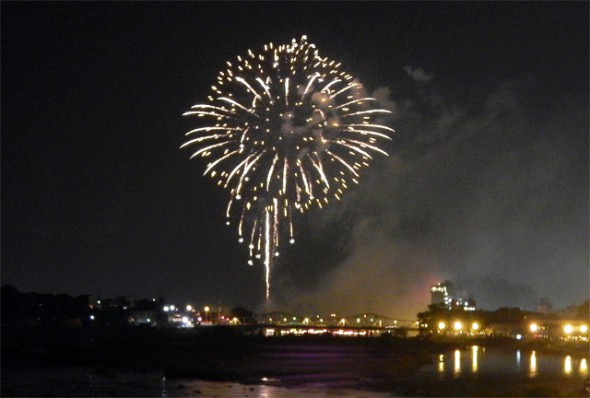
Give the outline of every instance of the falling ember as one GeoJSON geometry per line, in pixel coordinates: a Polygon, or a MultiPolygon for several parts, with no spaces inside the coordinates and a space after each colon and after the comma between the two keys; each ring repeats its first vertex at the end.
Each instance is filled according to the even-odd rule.
{"type": "Polygon", "coordinates": [[[388,154],[377,146],[379,140],[388,139],[392,129],[379,123],[374,119],[390,111],[372,107],[376,100],[363,95],[363,86],[349,74],[338,69],[340,64],[320,56],[316,47],[303,36],[300,41],[292,40],[291,44],[276,46],[270,43],[257,55],[248,49],[248,56],[238,56],[236,62],[227,62],[228,69],[219,72],[208,103],[194,105],[184,116],[197,116],[203,125],[186,133],[187,140],[181,147],[196,147],[191,157],[209,158],[204,174],[218,180],[218,184],[229,190],[231,195],[226,212],[228,226],[232,222],[238,225],[238,242],[248,244],[250,256],[247,264],[254,265],[254,259],[260,259],[265,267],[266,299],[270,299],[270,274],[273,258],[279,255],[280,243],[285,242],[294,243],[293,214],[303,213],[316,205],[321,208],[333,198],[338,200],[351,183],[358,183],[359,169],[369,165],[375,154],[388,154]]]}

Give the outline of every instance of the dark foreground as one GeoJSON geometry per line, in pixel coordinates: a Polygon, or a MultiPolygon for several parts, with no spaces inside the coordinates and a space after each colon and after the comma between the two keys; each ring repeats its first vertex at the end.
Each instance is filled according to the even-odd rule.
{"type": "MultiPolygon", "coordinates": [[[[168,380],[202,380],[237,383],[247,387],[244,392],[254,391],[256,385],[266,384],[294,389],[318,386],[345,388],[368,392],[364,396],[388,394],[398,396],[589,396],[583,389],[583,380],[578,377],[546,377],[533,379],[509,374],[444,380],[418,372],[420,368],[432,363],[438,353],[466,347],[466,341],[437,341],[388,337],[368,338],[344,338],[324,336],[269,338],[241,334],[230,328],[207,328],[198,330],[114,329],[97,330],[47,329],[26,328],[17,330],[2,328],[2,397],[34,394],[19,390],[19,385],[11,385],[11,375],[19,372],[47,368],[90,369],[93,380],[108,378],[115,379],[117,374],[133,374],[148,378],[156,374],[168,380]]],[[[153,393],[138,386],[135,390],[106,392],[109,396],[147,396],[153,393]]],[[[91,391],[81,392],[85,385],[79,383],[71,393],[60,391],[61,395],[94,396],[91,391]]],[[[171,392],[168,396],[199,396],[201,390],[189,391],[171,392]]],[[[572,351],[572,355],[588,355],[587,345],[572,351]]],[[[53,391],[38,393],[47,396],[61,396],[53,391]]],[[[514,344],[509,342],[490,341],[489,344],[514,344]]],[[[537,346],[537,350],[552,348],[537,346]]]]}

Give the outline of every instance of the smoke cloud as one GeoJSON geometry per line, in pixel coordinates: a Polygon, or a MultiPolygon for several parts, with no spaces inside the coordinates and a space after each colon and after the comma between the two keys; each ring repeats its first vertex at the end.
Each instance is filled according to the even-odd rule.
{"type": "MultiPolygon", "coordinates": [[[[346,195],[342,201],[310,216],[315,221],[306,228],[311,240],[323,239],[328,248],[308,246],[304,254],[290,260],[298,263],[296,275],[285,267],[278,281],[280,307],[299,312],[312,311],[359,313],[369,311],[389,316],[412,319],[430,303],[429,287],[434,283],[449,279],[477,299],[479,308],[493,309],[503,306],[517,306],[533,310],[542,295],[560,307],[588,299],[588,128],[587,111],[583,104],[560,104],[549,113],[540,115],[530,111],[535,89],[529,83],[507,82],[500,85],[475,106],[469,107],[451,103],[433,89],[404,97],[400,92],[394,101],[389,88],[380,88],[373,93],[382,105],[394,112],[391,125],[396,130],[388,150],[390,157],[377,160],[362,177],[360,185],[346,195]]],[[[415,81],[423,82],[432,78],[421,70],[407,67],[405,71],[415,81]]]]}
{"type": "Polygon", "coordinates": [[[433,79],[434,75],[432,74],[428,74],[421,68],[413,68],[410,66],[406,66],[405,65],[404,70],[409,77],[416,82],[424,83],[428,83],[429,82],[433,79]]]}

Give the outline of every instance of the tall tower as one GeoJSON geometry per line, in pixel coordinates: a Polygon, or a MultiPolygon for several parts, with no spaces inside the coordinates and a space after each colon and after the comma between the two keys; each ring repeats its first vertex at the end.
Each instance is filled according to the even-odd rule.
{"type": "Polygon", "coordinates": [[[451,297],[450,292],[452,285],[451,281],[444,281],[446,282],[436,284],[431,287],[431,304],[440,305],[444,306],[446,308],[450,309],[452,301],[451,297]]]}

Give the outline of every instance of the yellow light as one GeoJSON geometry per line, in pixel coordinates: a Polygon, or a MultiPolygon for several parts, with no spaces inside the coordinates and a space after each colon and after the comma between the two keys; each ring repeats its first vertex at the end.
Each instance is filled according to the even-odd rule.
{"type": "Polygon", "coordinates": [[[438,371],[439,373],[443,373],[445,369],[444,370],[444,366],[445,364],[441,354],[441,357],[438,363],[438,371]]]}
{"type": "Polygon", "coordinates": [[[568,325],[565,325],[563,329],[566,334],[571,334],[573,331],[573,326],[570,324],[566,324],[568,325]]]}
{"type": "Polygon", "coordinates": [[[454,374],[457,375],[461,372],[461,354],[459,350],[455,350],[454,355],[454,374]]]}
{"type": "Polygon", "coordinates": [[[204,309],[205,312],[209,312],[210,311],[210,307],[209,306],[205,306],[204,309]]]}
{"type": "Polygon", "coordinates": [[[477,330],[479,329],[479,324],[476,322],[475,321],[472,325],[472,330],[476,331],[477,330]]]}
{"type": "Polygon", "coordinates": [[[534,332],[538,331],[539,328],[537,324],[533,323],[530,326],[530,331],[534,333],[534,332]]]}
{"type": "Polygon", "coordinates": [[[438,329],[442,329],[441,330],[445,328],[446,326],[446,324],[445,323],[441,321],[441,322],[438,323],[438,329]]]}
{"type": "Polygon", "coordinates": [[[571,374],[572,372],[572,361],[571,356],[568,355],[565,359],[564,364],[564,372],[567,374],[571,374]]]}
{"type": "Polygon", "coordinates": [[[462,323],[459,321],[454,322],[454,326],[453,324],[454,329],[458,331],[462,329],[462,323]]]}
{"type": "Polygon", "coordinates": [[[580,328],[580,332],[583,333],[587,333],[588,329],[588,326],[586,325],[581,325],[580,328]]]}

